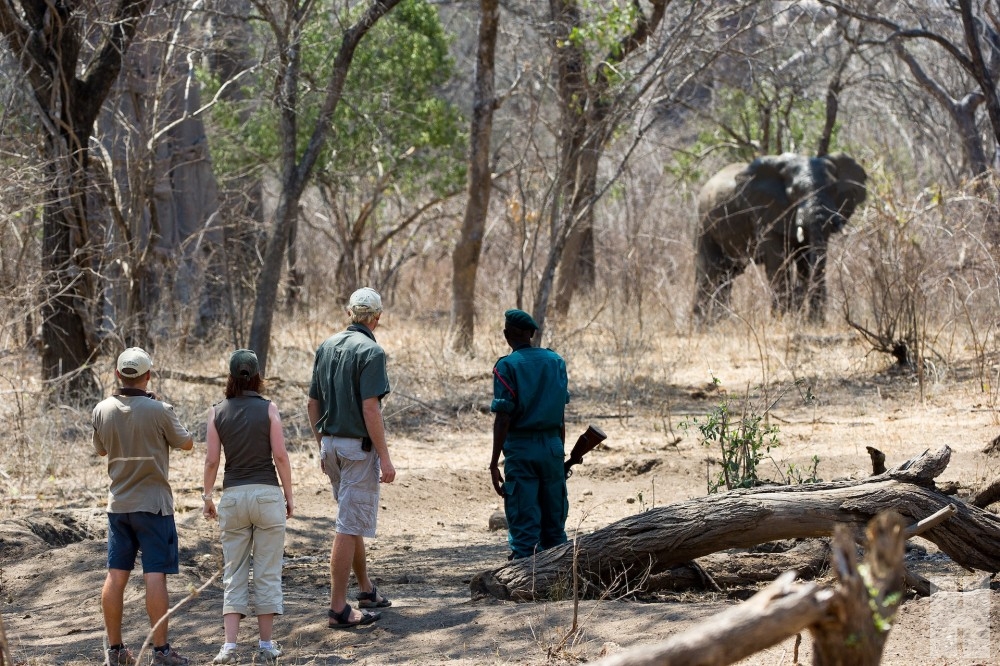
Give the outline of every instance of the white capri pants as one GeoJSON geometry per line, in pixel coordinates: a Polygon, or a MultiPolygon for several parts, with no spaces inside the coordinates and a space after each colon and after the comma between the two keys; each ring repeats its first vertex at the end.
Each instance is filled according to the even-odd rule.
{"type": "Polygon", "coordinates": [[[259,484],[248,484],[225,489],[218,507],[224,563],[224,597],[223,614],[238,613],[242,616],[250,615],[250,581],[252,573],[256,615],[283,614],[282,565],[285,532],[286,510],[283,492],[278,486],[259,484]]]}

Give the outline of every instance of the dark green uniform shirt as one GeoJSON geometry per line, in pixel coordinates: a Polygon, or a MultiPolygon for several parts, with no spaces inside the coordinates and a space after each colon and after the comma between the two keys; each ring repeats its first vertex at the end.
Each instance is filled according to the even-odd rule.
{"type": "Polygon", "coordinates": [[[498,360],[494,367],[494,398],[491,405],[491,412],[511,414],[510,433],[558,431],[563,426],[565,405],[569,402],[568,380],[565,362],[560,355],[549,349],[525,346],[498,360]]]}
{"type": "Polygon", "coordinates": [[[320,419],[314,426],[320,433],[342,437],[363,438],[368,436],[362,410],[362,401],[375,396],[380,399],[391,391],[386,369],[386,354],[365,326],[356,325],[328,339],[317,348],[309,394],[310,398],[318,400],[320,404],[320,419]]]}

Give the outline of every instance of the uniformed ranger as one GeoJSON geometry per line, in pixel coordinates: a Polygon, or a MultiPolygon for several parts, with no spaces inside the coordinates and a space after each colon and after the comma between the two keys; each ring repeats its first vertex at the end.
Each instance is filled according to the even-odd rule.
{"type": "Polygon", "coordinates": [[[494,488],[504,500],[512,559],[528,557],[538,552],[566,542],[565,523],[568,512],[568,504],[564,457],[565,429],[564,410],[569,399],[566,363],[555,351],[531,346],[531,339],[538,326],[531,316],[522,310],[512,309],[505,312],[504,336],[512,352],[498,360],[493,369],[494,393],[491,410],[495,415],[492,456],[489,468],[494,488]],[[500,452],[504,454],[504,474],[499,473],[500,452]]]}

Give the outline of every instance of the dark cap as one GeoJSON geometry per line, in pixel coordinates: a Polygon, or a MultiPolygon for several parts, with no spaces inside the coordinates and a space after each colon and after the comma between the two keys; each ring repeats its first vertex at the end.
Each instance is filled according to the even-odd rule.
{"type": "Polygon", "coordinates": [[[505,325],[527,331],[533,331],[538,330],[538,326],[532,317],[527,312],[517,309],[511,309],[504,312],[505,320],[505,325]]]}
{"type": "Polygon", "coordinates": [[[243,376],[241,377],[251,378],[259,374],[259,364],[257,356],[253,350],[245,349],[240,349],[233,352],[230,358],[230,375],[234,377],[243,376]]]}

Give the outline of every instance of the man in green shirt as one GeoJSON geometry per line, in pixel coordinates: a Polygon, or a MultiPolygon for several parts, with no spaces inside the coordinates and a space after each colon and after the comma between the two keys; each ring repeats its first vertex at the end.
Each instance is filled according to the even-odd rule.
{"type": "Polygon", "coordinates": [[[395,477],[395,470],[390,459],[381,412],[381,399],[390,392],[385,353],[373,337],[382,313],[381,296],[372,288],[362,288],[352,294],[347,309],[351,324],[322,343],[316,352],[308,403],[308,413],[320,451],[321,467],[330,478],[334,498],[338,505],[336,532],[331,552],[331,596],[328,620],[329,628],[344,629],[372,623],[380,617],[379,613],[352,609],[347,602],[347,589],[352,568],[360,590],[356,598],[360,609],[388,607],[392,603],[376,589],[367,572],[364,537],[375,537],[380,483],[391,483],[395,477]]]}
{"type": "Polygon", "coordinates": [[[531,339],[538,326],[528,313],[513,308],[505,313],[504,337],[513,352],[497,360],[493,370],[494,395],[490,410],[495,414],[492,457],[489,467],[494,488],[504,500],[512,559],[528,557],[537,552],[566,542],[565,523],[569,511],[564,466],[565,421],[564,411],[569,399],[566,363],[555,351],[531,346],[531,339]],[[500,452],[504,455],[504,479],[499,470],[500,452]]]}

